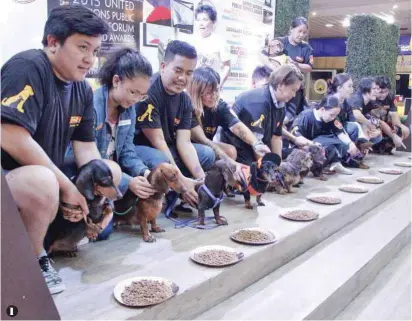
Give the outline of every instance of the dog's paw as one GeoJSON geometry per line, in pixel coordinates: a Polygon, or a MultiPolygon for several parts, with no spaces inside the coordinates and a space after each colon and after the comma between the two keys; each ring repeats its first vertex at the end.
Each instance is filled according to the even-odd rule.
{"type": "Polygon", "coordinates": [[[286,195],[287,193],[287,191],[285,190],[281,190],[276,192],[281,195],[286,195]]]}
{"type": "Polygon", "coordinates": [[[154,227],[152,227],[150,231],[151,232],[156,233],[160,233],[165,232],[165,229],[162,228],[158,226],[154,227]]]}
{"type": "Polygon", "coordinates": [[[249,204],[246,204],[245,207],[246,209],[250,209],[253,210],[253,205],[249,204]]]}
{"type": "Polygon", "coordinates": [[[321,174],[323,175],[316,177],[318,179],[322,181],[327,181],[328,179],[325,175],[321,174]]]}
{"type": "Polygon", "coordinates": [[[293,187],[298,188],[302,187],[300,185],[300,183],[299,183],[295,185],[293,185],[293,187]]]}
{"type": "Polygon", "coordinates": [[[148,236],[143,236],[143,240],[148,243],[152,243],[156,242],[156,238],[151,235],[146,235],[148,236]]]}
{"type": "Polygon", "coordinates": [[[77,250],[73,251],[68,251],[63,254],[67,257],[68,257],[72,258],[77,257],[77,250]]]}
{"type": "Polygon", "coordinates": [[[261,201],[256,204],[259,206],[265,206],[265,203],[261,201]]]}
{"type": "Polygon", "coordinates": [[[216,219],[216,223],[219,225],[228,225],[228,223],[226,219],[224,217],[220,216],[217,218],[216,219]]]}

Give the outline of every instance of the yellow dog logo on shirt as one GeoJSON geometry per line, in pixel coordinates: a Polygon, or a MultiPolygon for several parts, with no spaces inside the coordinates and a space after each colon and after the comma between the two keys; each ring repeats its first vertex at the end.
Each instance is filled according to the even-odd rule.
{"type": "Polygon", "coordinates": [[[34,95],[34,91],[30,85],[26,85],[22,91],[16,95],[13,96],[8,98],[4,98],[1,103],[2,103],[2,106],[11,107],[12,107],[13,104],[17,104],[16,108],[19,112],[24,113],[23,105],[25,104],[25,103],[29,98],[30,97],[34,95]]]}
{"type": "Polygon", "coordinates": [[[260,118],[256,121],[252,122],[251,125],[253,127],[258,127],[262,128],[262,122],[263,122],[265,118],[264,114],[261,114],[260,118]]]}
{"type": "Polygon", "coordinates": [[[144,121],[147,117],[149,122],[152,122],[153,120],[151,116],[152,112],[154,108],[155,107],[151,104],[149,104],[145,112],[139,117],[136,119],[140,122],[144,121]]]}

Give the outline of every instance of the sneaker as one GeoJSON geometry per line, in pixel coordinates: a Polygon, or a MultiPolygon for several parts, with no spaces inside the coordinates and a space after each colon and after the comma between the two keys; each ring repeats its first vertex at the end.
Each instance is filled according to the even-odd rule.
{"type": "Polygon", "coordinates": [[[43,256],[38,259],[43,275],[43,276],[51,294],[56,294],[61,292],[65,290],[65,286],[62,281],[62,280],[58,274],[58,273],[52,266],[50,262],[51,261],[47,256],[43,256]]]}
{"type": "Polygon", "coordinates": [[[335,171],[336,173],[348,175],[352,175],[353,173],[353,172],[344,167],[341,163],[335,163],[330,166],[330,170],[335,171]]]}

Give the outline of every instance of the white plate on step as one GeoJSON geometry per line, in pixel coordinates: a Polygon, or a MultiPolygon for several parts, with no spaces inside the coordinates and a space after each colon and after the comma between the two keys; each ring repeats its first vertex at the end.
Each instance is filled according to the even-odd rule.
{"type": "Polygon", "coordinates": [[[241,261],[244,257],[244,253],[242,252],[238,252],[234,249],[230,247],[223,246],[217,245],[212,245],[208,246],[198,247],[190,253],[190,258],[195,262],[199,264],[211,267],[222,267],[232,265],[237,263],[241,261]],[[198,255],[206,251],[210,251],[211,250],[216,250],[225,251],[234,254],[234,260],[230,262],[226,263],[209,263],[205,262],[200,259],[199,259],[198,255]]]}
{"type": "Polygon", "coordinates": [[[393,164],[400,167],[412,167],[412,164],[408,162],[397,162],[393,164]]]}
{"type": "Polygon", "coordinates": [[[391,175],[399,175],[403,174],[403,171],[399,170],[400,169],[390,168],[383,168],[378,170],[380,171],[378,172],[391,175]]]}
{"type": "Polygon", "coordinates": [[[169,280],[164,278],[158,277],[144,276],[146,277],[136,277],[127,279],[120,282],[115,286],[114,291],[114,296],[118,302],[124,305],[132,307],[145,307],[155,305],[163,302],[173,297],[179,291],[179,287],[173,282],[169,280]],[[164,283],[166,287],[169,287],[171,291],[170,295],[166,298],[157,301],[149,304],[145,303],[141,303],[137,302],[136,304],[129,304],[124,302],[122,298],[122,294],[126,287],[131,285],[133,281],[134,282],[142,281],[143,280],[156,281],[164,283]]]}
{"type": "Polygon", "coordinates": [[[252,227],[254,228],[245,228],[239,229],[235,231],[230,234],[230,238],[234,241],[240,243],[254,245],[264,245],[276,242],[278,238],[276,234],[269,230],[257,227],[252,227]],[[257,231],[267,235],[269,239],[266,241],[256,241],[258,242],[252,241],[240,240],[236,238],[236,234],[242,231],[257,231]]]}

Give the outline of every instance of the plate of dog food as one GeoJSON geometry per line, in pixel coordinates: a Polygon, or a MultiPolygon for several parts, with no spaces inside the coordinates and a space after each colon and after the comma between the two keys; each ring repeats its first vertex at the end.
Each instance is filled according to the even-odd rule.
{"type": "Polygon", "coordinates": [[[397,165],[395,166],[404,167],[412,167],[412,164],[408,162],[397,162],[393,164],[397,165]]]}
{"type": "Polygon", "coordinates": [[[237,251],[229,247],[217,245],[213,245],[209,246],[205,246],[197,248],[191,252],[190,257],[193,261],[199,264],[211,267],[222,267],[234,264],[240,262],[244,257],[244,253],[237,251]]]}
{"type": "Polygon", "coordinates": [[[362,183],[371,184],[380,184],[384,183],[384,180],[380,178],[371,176],[369,177],[361,177],[357,178],[357,181],[362,183]]]}
{"type": "Polygon", "coordinates": [[[339,190],[350,193],[367,193],[368,191],[368,189],[360,185],[343,185],[339,187],[339,190]]]}
{"type": "Polygon", "coordinates": [[[275,234],[268,230],[257,227],[251,228],[245,228],[239,229],[235,231],[230,234],[230,238],[234,241],[241,243],[255,245],[263,245],[272,243],[276,242],[277,238],[275,234]]]}
{"type": "Polygon", "coordinates": [[[315,203],[327,205],[334,205],[339,204],[341,203],[341,199],[337,197],[328,196],[320,195],[310,195],[306,198],[309,200],[315,203]]]}
{"type": "Polygon", "coordinates": [[[383,168],[378,170],[380,171],[378,172],[391,175],[399,175],[403,174],[403,171],[397,169],[391,168],[383,168]]]}
{"type": "Polygon", "coordinates": [[[294,210],[286,212],[280,214],[280,216],[286,219],[294,221],[310,221],[318,219],[319,215],[319,214],[313,211],[307,210],[297,209],[299,210],[294,210]]]}
{"type": "Polygon", "coordinates": [[[119,282],[114,289],[114,296],[119,303],[131,307],[145,307],[158,304],[167,300],[175,296],[179,289],[179,287],[172,281],[159,277],[133,277],[119,282]]]}

